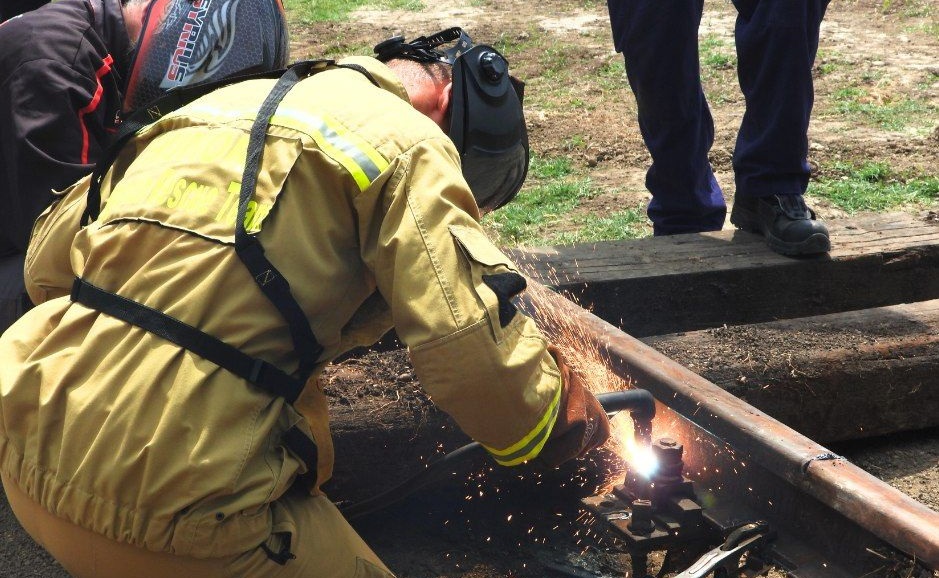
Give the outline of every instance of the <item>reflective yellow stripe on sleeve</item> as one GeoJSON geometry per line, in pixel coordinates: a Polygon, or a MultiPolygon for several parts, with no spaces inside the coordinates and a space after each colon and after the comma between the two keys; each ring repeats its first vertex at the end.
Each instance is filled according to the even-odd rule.
{"type": "Polygon", "coordinates": [[[319,116],[295,109],[279,109],[272,119],[272,123],[309,134],[325,153],[343,166],[355,180],[361,191],[366,190],[371,183],[389,166],[387,161],[370,145],[337,122],[330,122],[319,116]]]}
{"type": "Polygon", "coordinates": [[[503,450],[499,450],[483,445],[483,446],[501,466],[514,466],[530,460],[537,456],[550,436],[558,414],[560,398],[563,384],[558,389],[542,418],[532,430],[518,442],[503,450]]]}
{"type": "MultiPolygon", "coordinates": [[[[389,166],[388,161],[376,150],[365,141],[339,123],[302,110],[280,107],[270,121],[274,124],[296,130],[308,135],[313,139],[323,152],[340,164],[349,172],[362,192],[389,166]]],[[[244,111],[231,111],[200,104],[189,106],[186,110],[207,115],[209,119],[220,121],[243,120],[254,120],[244,115],[244,111]]]]}

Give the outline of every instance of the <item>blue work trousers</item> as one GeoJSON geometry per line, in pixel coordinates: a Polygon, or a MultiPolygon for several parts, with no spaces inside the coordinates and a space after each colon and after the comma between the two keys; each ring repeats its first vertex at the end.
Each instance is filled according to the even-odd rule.
{"type": "MultiPolygon", "coordinates": [[[[628,80],[637,100],[640,131],[653,159],[645,183],[652,196],[648,211],[656,235],[717,230],[721,229],[727,208],[707,157],[714,138],[713,120],[702,88],[698,52],[698,30],[703,10],[703,0],[607,0],[616,50],[624,55],[628,80]]],[[[737,196],[765,196],[777,194],[804,194],[810,171],[807,161],[807,131],[814,98],[812,69],[818,45],[819,29],[829,0],[732,0],[738,12],[734,31],[738,62],[738,77],[746,105],[733,156],[737,196]]]]}

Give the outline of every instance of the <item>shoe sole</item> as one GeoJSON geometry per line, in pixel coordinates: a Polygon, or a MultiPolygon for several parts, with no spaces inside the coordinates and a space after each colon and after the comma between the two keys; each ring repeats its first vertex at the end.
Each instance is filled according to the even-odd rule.
{"type": "Polygon", "coordinates": [[[756,215],[750,210],[739,208],[735,205],[731,213],[730,223],[739,229],[763,236],[768,246],[775,252],[788,256],[796,256],[820,254],[829,252],[831,247],[829,237],[821,233],[817,233],[800,242],[787,242],[782,240],[761,228],[756,215]]]}
{"type": "Polygon", "coordinates": [[[778,253],[788,256],[796,256],[820,254],[829,252],[831,247],[829,237],[820,233],[815,233],[807,239],[799,243],[783,241],[771,235],[766,235],[766,240],[769,247],[778,253]]]}

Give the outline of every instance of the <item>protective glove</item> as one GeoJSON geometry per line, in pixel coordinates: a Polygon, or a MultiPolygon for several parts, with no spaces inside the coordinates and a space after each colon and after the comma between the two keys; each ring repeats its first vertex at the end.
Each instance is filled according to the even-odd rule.
{"type": "Polygon", "coordinates": [[[594,395],[587,389],[582,378],[567,365],[558,349],[552,345],[548,345],[548,351],[555,359],[560,370],[562,379],[562,390],[558,415],[551,434],[539,455],[539,459],[548,466],[555,467],[568,460],[582,456],[590,450],[603,444],[610,436],[610,424],[605,411],[594,395]]]}

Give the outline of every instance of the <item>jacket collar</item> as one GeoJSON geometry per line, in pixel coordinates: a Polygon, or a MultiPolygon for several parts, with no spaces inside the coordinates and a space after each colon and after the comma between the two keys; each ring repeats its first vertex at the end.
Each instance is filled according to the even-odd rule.
{"type": "Polygon", "coordinates": [[[408,95],[403,85],[393,71],[383,63],[373,57],[365,56],[352,56],[341,60],[340,59],[339,64],[351,64],[360,66],[366,70],[378,84],[380,88],[389,91],[410,104],[408,95]]]}
{"type": "Polygon", "coordinates": [[[116,71],[122,86],[126,81],[133,54],[133,44],[129,38],[123,15],[121,0],[86,0],[93,15],[93,25],[96,32],[105,43],[114,61],[112,70],[116,71]]]}

